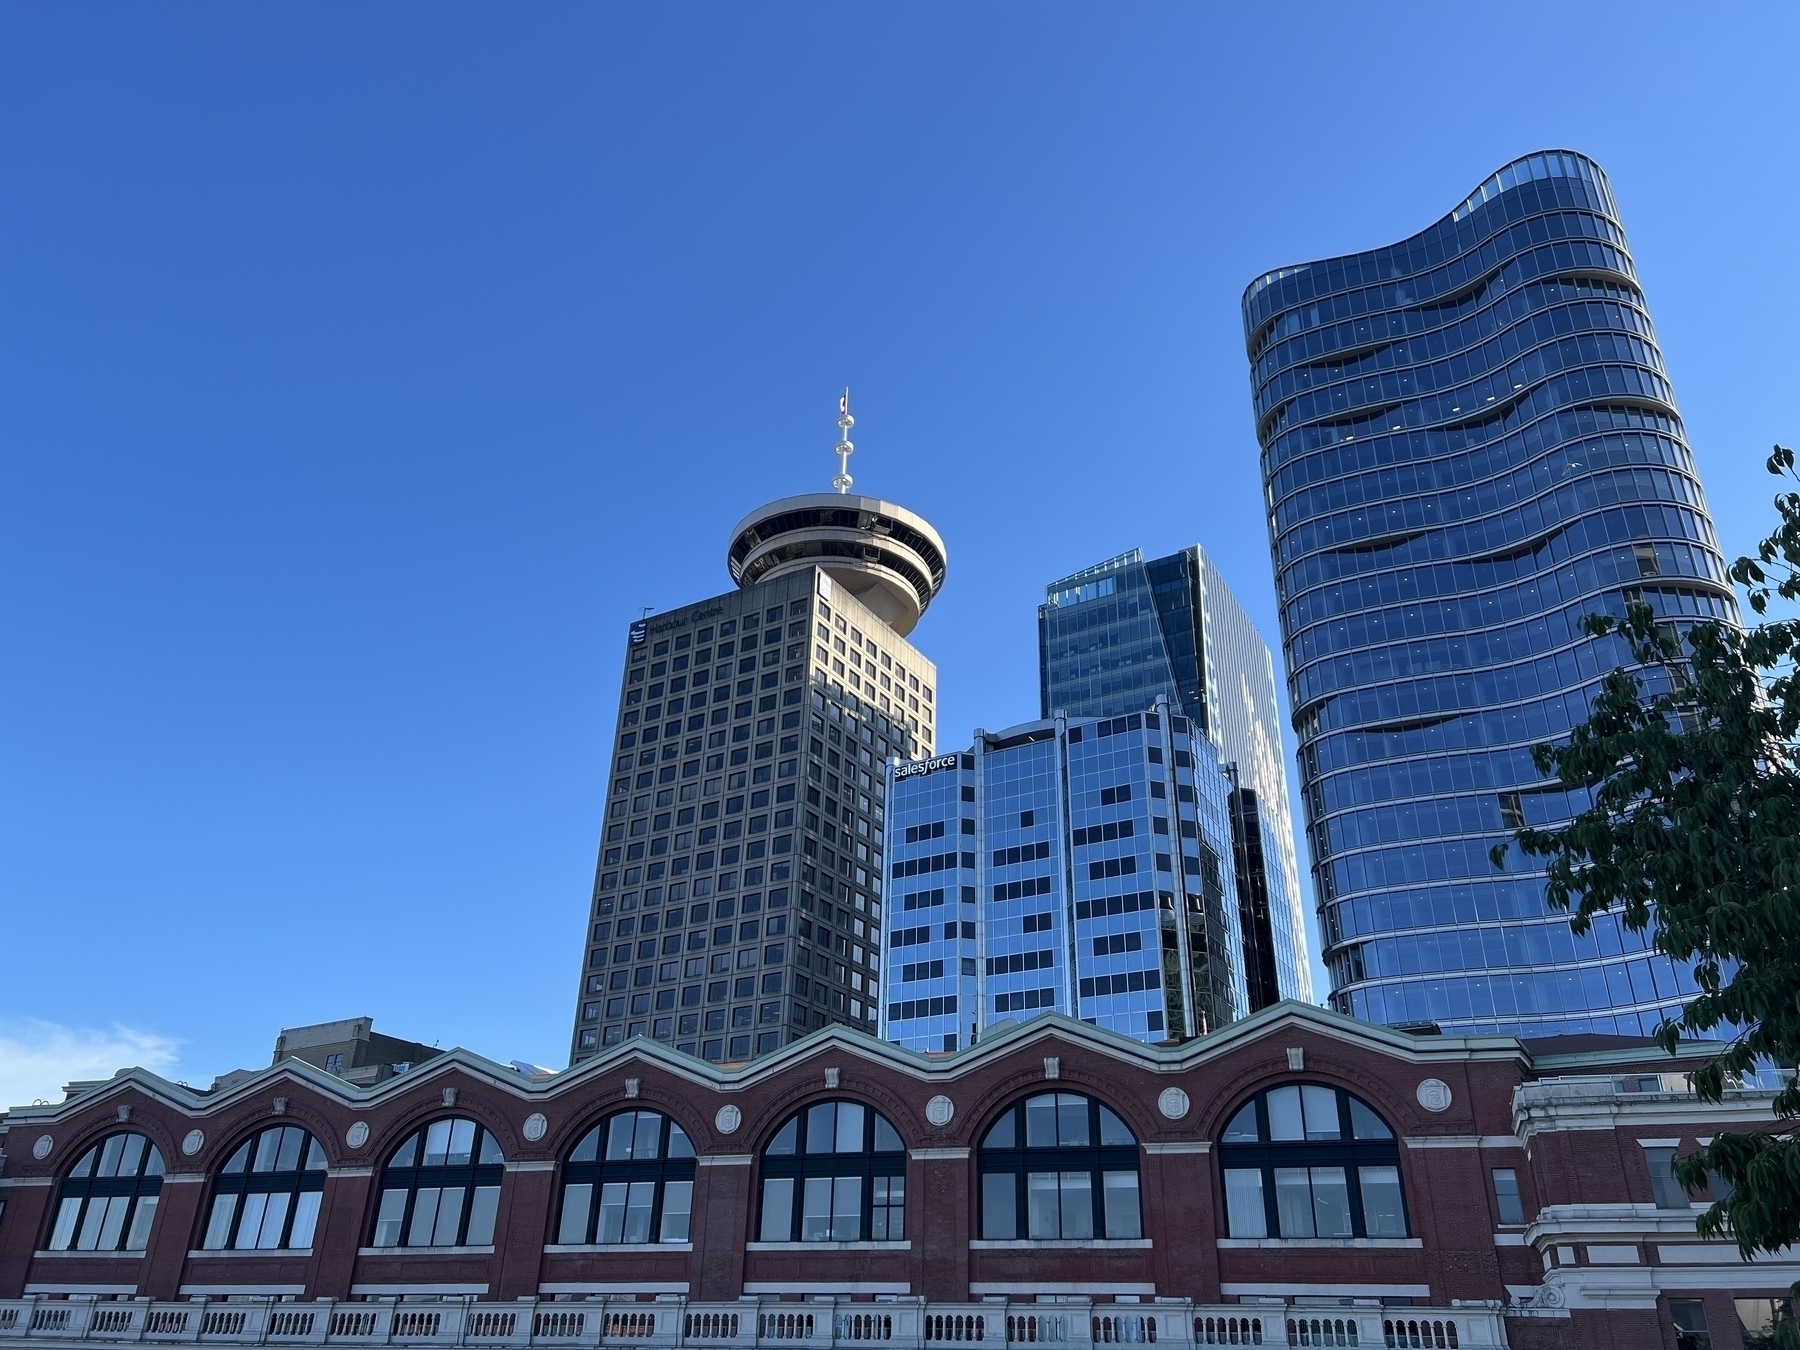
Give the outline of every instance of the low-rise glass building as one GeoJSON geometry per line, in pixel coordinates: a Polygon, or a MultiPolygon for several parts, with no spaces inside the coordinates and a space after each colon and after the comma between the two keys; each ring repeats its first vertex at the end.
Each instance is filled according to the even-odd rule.
{"type": "Polygon", "coordinates": [[[994,1023],[1054,1010],[1145,1041],[1182,1040],[1242,1016],[1248,1006],[1230,827],[1231,781],[1199,728],[1163,699],[1143,711],[1109,718],[1047,719],[995,733],[978,732],[969,751],[890,765],[888,777],[887,917],[881,1035],[908,1048],[935,1052],[966,1047],[994,1023]]]}

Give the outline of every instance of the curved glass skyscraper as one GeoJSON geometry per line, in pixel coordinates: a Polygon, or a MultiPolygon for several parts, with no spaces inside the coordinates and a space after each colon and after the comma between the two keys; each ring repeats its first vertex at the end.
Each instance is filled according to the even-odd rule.
{"type": "Polygon", "coordinates": [[[1252,282],[1242,301],[1315,886],[1335,1008],[1379,1022],[1546,1035],[1580,1032],[1647,1033],[1693,989],[1687,976],[1606,915],[1580,940],[1545,904],[1543,878],[1513,851],[1503,873],[1488,856],[1521,823],[1556,823],[1580,806],[1536,774],[1528,750],[1583,719],[1600,677],[1627,656],[1617,640],[1584,637],[1580,618],[1642,598],[1677,623],[1736,615],[1730,587],[1610,188],[1598,164],[1555,150],[1512,162],[1426,231],[1390,247],[1273,271],[1252,282]]]}

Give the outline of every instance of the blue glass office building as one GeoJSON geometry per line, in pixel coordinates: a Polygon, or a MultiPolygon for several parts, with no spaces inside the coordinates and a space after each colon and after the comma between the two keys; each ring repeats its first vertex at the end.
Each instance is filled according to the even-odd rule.
{"type": "Polygon", "coordinates": [[[1287,786],[1286,762],[1270,651],[1202,548],[1195,546],[1146,562],[1137,548],[1050,584],[1039,612],[1041,716],[1109,717],[1145,709],[1164,696],[1216,747],[1232,783],[1230,815],[1249,1010],[1254,1011],[1284,998],[1312,999],[1306,932],[1287,786]]]}
{"type": "Polygon", "coordinates": [[[914,1050],[939,1051],[968,1046],[986,1025],[1055,1010],[1143,1040],[1185,1039],[1247,1012],[1229,817],[1230,781],[1198,727],[1163,700],[1144,711],[1102,719],[1050,719],[978,737],[968,752],[889,766],[883,1036],[914,1050]]]}
{"type": "Polygon", "coordinates": [[[1627,657],[1617,640],[1584,637],[1580,618],[1641,598],[1677,624],[1737,614],[1711,522],[1610,188],[1598,164],[1554,150],[1508,164],[1429,230],[1387,248],[1272,271],[1250,285],[1242,301],[1309,841],[1334,1007],[1376,1021],[1527,1034],[1648,1032],[1693,989],[1687,976],[1606,915],[1580,940],[1545,906],[1543,878],[1512,853],[1504,873],[1488,857],[1518,824],[1562,821],[1579,805],[1538,777],[1527,750],[1584,719],[1600,677],[1627,657]]]}

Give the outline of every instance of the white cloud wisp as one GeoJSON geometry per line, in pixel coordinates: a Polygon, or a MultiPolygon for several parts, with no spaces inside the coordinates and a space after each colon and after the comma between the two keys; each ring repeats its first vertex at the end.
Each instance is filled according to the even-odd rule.
{"type": "Polygon", "coordinates": [[[160,1034],[117,1025],[108,1029],[74,1028],[36,1019],[0,1023],[0,1109],[41,1100],[56,1103],[63,1100],[62,1086],[69,1081],[109,1078],[121,1067],[138,1066],[165,1074],[178,1063],[178,1041],[160,1034]]]}

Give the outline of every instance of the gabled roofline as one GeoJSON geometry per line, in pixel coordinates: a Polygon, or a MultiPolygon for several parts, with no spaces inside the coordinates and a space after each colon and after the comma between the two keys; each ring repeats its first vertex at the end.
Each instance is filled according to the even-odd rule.
{"type": "MultiPolygon", "coordinates": [[[[463,1048],[454,1048],[408,1072],[361,1088],[306,1062],[289,1058],[256,1072],[226,1090],[205,1094],[139,1067],[123,1069],[102,1087],[60,1104],[15,1107],[1,1126],[60,1121],[132,1089],[201,1118],[218,1114],[285,1081],[302,1084],[348,1105],[373,1105],[411,1091],[414,1086],[458,1071],[525,1101],[550,1101],[632,1063],[648,1063],[714,1093],[732,1092],[782,1072],[794,1064],[827,1053],[847,1054],[885,1064],[924,1083],[950,1083],[1033,1043],[1055,1041],[1082,1045],[1155,1073],[1184,1072],[1286,1029],[1302,1029],[1342,1042],[1370,1045],[1421,1064],[1466,1059],[1532,1064],[1527,1050],[1516,1037],[1415,1035],[1288,999],[1207,1035],[1179,1045],[1153,1045],[1053,1012],[991,1028],[978,1044],[942,1058],[914,1052],[843,1025],[825,1026],[767,1056],[736,1065],[720,1067],[645,1038],[629,1040],[550,1078],[533,1082],[510,1067],[463,1048]]],[[[1556,1064],[1597,1063],[1601,1057],[1555,1056],[1556,1064]]]]}

